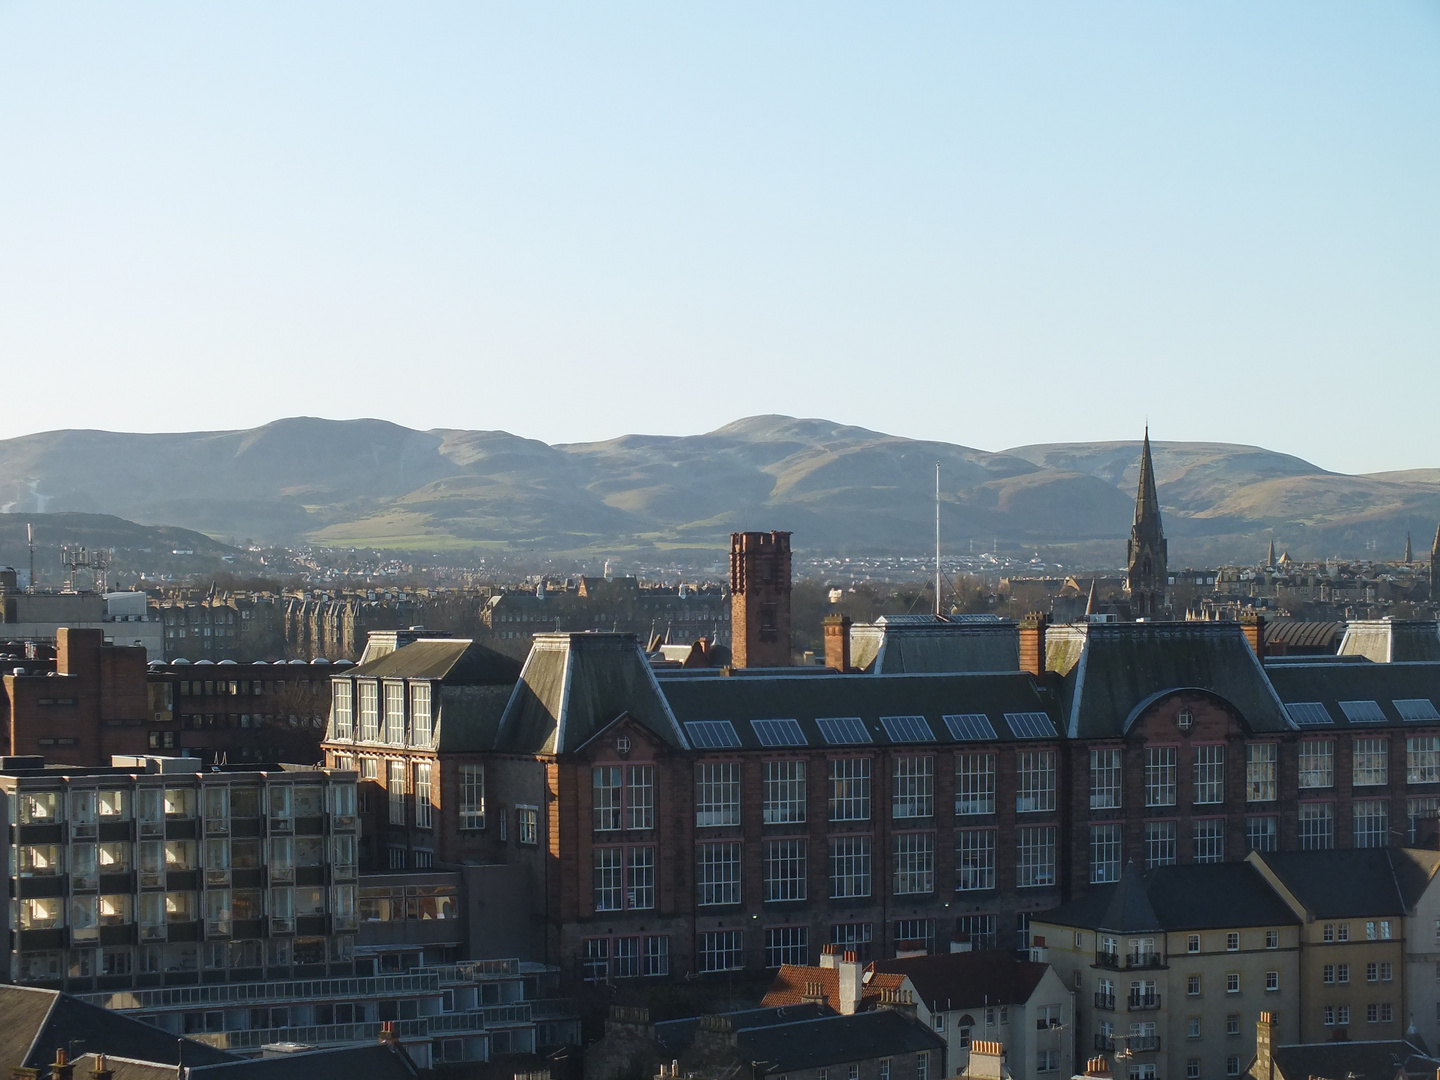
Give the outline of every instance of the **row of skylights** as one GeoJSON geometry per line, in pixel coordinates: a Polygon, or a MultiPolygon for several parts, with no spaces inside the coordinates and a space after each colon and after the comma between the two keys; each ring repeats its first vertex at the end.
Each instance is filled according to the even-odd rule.
{"type": "Polygon", "coordinates": [[[1382,723],[1386,722],[1386,717],[1378,702],[1371,700],[1361,700],[1357,701],[1340,701],[1339,706],[1349,722],[1354,723],[1382,723]]]}
{"type": "Polygon", "coordinates": [[[1286,703],[1285,709],[1290,719],[1298,726],[1317,726],[1333,724],[1334,722],[1328,711],[1322,703],[1316,702],[1302,702],[1300,703],[1286,703]]]}
{"type": "Polygon", "coordinates": [[[1394,699],[1392,703],[1402,720],[1409,721],[1440,720],[1440,713],[1429,698],[1416,698],[1414,699],[1394,699]]]}
{"type": "MultiPolygon", "coordinates": [[[[1318,702],[1285,703],[1285,710],[1292,721],[1299,726],[1321,726],[1335,723],[1325,704],[1318,702]]],[[[1387,718],[1380,704],[1373,700],[1338,701],[1339,706],[1348,722],[1353,724],[1384,723],[1387,718]]],[[[1427,698],[1393,699],[1392,704],[1401,719],[1407,721],[1421,721],[1440,720],[1440,714],[1431,700],[1427,698]]]]}
{"type": "MultiPolygon", "coordinates": [[[[764,747],[804,747],[809,743],[798,721],[792,718],[750,720],[757,741],[764,747]]],[[[742,747],[741,739],[730,721],[690,721],[683,724],[693,746],[699,749],[728,749],[742,747]]],[[[825,742],[830,745],[855,745],[872,743],[872,736],[860,717],[822,717],[815,721],[825,742]]],[[[923,715],[880,716],[880,723],[893,743],[926,743],[936,741],[935,733],[923,715]]],[[[997,739],[996,729],[986,713],[945,714],[944,722],[951,736],[958,741],[987,741],[997,739]]],[[[1016,739],[1041,739],[1057,737],[1057,730],[1047,714],[1040,712],[1004,713],[1006,723],[1016,739]]]]}

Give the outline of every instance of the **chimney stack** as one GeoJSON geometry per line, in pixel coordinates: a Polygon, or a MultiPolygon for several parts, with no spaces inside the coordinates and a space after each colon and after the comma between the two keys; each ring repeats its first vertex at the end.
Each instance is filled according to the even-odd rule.
{"type": "Polygon", "coordinates": [[[381,1025],[379,1040],[380,1045],[396,1046],[399,1041],[394,1021],[384,1021],[381,1025]]]}
{"type": "Polygon", "coordinates": [[[1261,1011],[1257,1022],[1256,1035],[1256,1055],[1254,1076],[1259,1080],[1274,1080],[1274,1068],[1272,1051],[1275,1014],[1270,1011],[1261,1011]]]}
{"type": "Polygon", "coordinates": [[[827,944],[822,946],[819,963],[819,967],[823,969],[832,969],[836,967],[838,955],[840,951],[839,946],[832,944],[827,944]]]}
{"type": "Polygon", "coordinates": [[[987,1040],[973,1040],[970,1047],[969,1061],[964,1074],[972,1080],[1003,1080],[1006,1074],[1005,1063],[1005,1050],[1002,1042],[987,1040]]]}
{"type": "Polygon", "coordinates": [[[93,1080],[110,1080],[113,1076],[113,1070],[108,1067],[106,1056],[102,1053],[95,1056],[92,1074],[93,1080]]]}
{"type": "Polygon", "coordinates": [[[66,1050],[57,1046],[55,1053],[55,1058],[51,1068],[52,1080],[73,1080],[74,1065],[69,1062],[66,1050]]]}
{"type": "Polygon", "coordinates": [[[1019,662],[1020,670],[1038,677],[1046,671],[1046,632],[1049,622],[1044,614],[1033,612],[1024,617],[1019,626],[1019,662]]]}
{"type": "Polygon", "coordinates": [[[826,666],[842,674],[850,673],[850,630],[852,622],[849,616],[838,614],[826,616],[823,620],[823,628],[826,666]]]}
{"type": "Polygon", "coordinates": [[[838,978],[838,1010],[843,1015],[853,1015],[858,1011],[862,992],[862,970],[855,951],[846,950],[836,967],[838,978]]]}
{"type": "Polygon", "coordinates": [[[1255,612],[1244,612],[1241,618],[1242,631],[1248,643],[1259,658],[1263,660],[1266,654],[1265,637],[1265,617],[1255,612]]]}

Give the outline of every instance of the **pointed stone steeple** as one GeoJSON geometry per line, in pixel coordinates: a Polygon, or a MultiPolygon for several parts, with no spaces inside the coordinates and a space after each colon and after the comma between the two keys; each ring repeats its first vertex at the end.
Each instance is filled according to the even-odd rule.
{"type": "Polygon", "coordinates": [[[1408,565],[1412,562],[1412,553],[1411,534],[1407,529],[1404,556],[1404,563],[1408,565]]]}
{"type": "Polygon", "coordinates": [[[1431,587],[1430,598],[1432,604],[1440,603],[1440,527],[1438,527],[1432,548],[1430,564],[1430,577],[1431,587]]]}
{"type": "Polygon", "coordinates": [[[1089,592],[1085,613],[1087,620],[1092,616],[1098,614],[1098,578],[1092,578],[1092,583],[1089,592]]]}
{"type": "Polygon", "coordinates": [[[1275,543],[1273,535],[1269,542],[1266,566],[1268,568],[1272,568],[1276,566],[1276,558],[1275,543]]]}
{"type": "Polygon", "coordinates": [[[1128,571],[1126,589],[1130,596],[1132,618],[1158,619],[1168,608],[1168,553],[1162,525],[1147,425],[1143,442],[1134,522],[1127,550],[1128,571]]]}

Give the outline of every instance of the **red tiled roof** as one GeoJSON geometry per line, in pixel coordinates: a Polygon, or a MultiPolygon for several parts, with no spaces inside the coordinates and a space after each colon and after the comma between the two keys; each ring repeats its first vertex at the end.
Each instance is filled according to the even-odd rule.
{"type": "MultiPolygon", "coordinates": [[[[805,998],[807,984],[818,982],[830,1008],[839,1009],[839,982],[837,969],[797,965],[783,965],[777,973],[774,982],[762,1001],[762,1006],[769,1007],[797,1004],[805,998]]],[[[879,1003],[882,989],[901,989],[905,976],[875,972],[873,963],[866,970],[863,980],[859,1009],[863,1011],[874,1007],[879,1003]]]]}

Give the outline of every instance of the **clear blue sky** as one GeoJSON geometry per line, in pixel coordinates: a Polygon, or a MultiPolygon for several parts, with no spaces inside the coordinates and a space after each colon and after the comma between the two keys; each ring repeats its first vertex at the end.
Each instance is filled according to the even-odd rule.
{"type": "Polygon", "coordinates": [[[551,442],[706,430],[747,414],[784,411],[993,449],[1027,442],[1135,438],[1147,416],[1157,438],[1256,442],[1347,471],[1440,466],[1440,4],[1433,2],[784,4],[110,3],[0,2],[0,436],[74,425],[158,431],[248,426],[286,415],[379,416],[412,426],[502,428],[551,442]]]}

